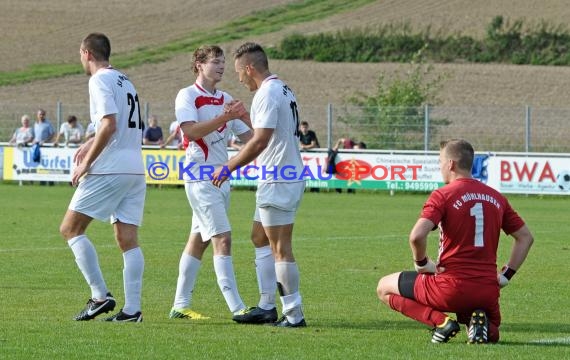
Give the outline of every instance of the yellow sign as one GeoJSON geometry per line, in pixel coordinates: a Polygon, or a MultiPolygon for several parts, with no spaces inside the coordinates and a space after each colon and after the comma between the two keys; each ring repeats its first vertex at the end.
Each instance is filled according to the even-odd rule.
{"type": "Polygon", "coordinates": [[[182,150],[170,150],[166,149],[158,150],[149,150],[143,149],[143,161],[146,169],[145,174],[147,184],[177,184],[184,185],[183,179],[179,179],[179,164],[183,164],[185,157],[185,152],[182,150]]]}

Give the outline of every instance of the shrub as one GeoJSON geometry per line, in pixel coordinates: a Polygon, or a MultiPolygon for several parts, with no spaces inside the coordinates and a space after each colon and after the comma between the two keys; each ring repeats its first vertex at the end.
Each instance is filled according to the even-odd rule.
{"type": "MultiPolygon", "coordinates": [[[[355,106],[354,111],[339,117],[339,121],[350,124],[352,130],[365,142],[371,147],[376,148],[403,149],[423,149],[424,123],[424,105],[437,103],[436,97],[444,78],[443,74],[430,79],[428,75],[432,72],[433,66],[424,64],[422,56],[424,48],[416,53],[411,64],[412,68],[404,77],[400,77],[389,83],[382,72],[379,76],[375,94],[368,95],[358,91],[347,99],[348,104],[355,106]]],[[[449,123],[445,120],[432,120],[429,131],[434,132],[436,126],[449,123]]]]}
{"type": "Polygon", "coordinates": [[[458,61],[545,65],[570,65],[570,35],[564,27],[551,25],[545,22],[533,27],[525,27],[522,20],[516,20],[512,23],[507,21],[501,16],[496,16],[487,27],[485,39],[479,40],[460,34],[445,35],[431,33],[429,28],[415,34],[407,23],[383,25],[376,28],[348,29],[328,34],[323,33],[311,35],[294,34],[284,38],[278,48],[270,49],[270,55],[275,58],[311,60],[333,62],[409,62],[420,49],[424,49],[424,56],[431,61],[440,62],[454,62],[458,61]]]}

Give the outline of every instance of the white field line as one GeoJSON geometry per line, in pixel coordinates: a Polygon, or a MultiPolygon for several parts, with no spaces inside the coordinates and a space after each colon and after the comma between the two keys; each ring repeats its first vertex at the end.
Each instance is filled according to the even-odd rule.
{"type": "Polygon", "coordinates": [[[539,339],[530,341],[530,343],[537,344],[560,344],[569,345],[570,343],[570,337],[564,337],[566,338],[561,338],[543,339],[539,339]]]}

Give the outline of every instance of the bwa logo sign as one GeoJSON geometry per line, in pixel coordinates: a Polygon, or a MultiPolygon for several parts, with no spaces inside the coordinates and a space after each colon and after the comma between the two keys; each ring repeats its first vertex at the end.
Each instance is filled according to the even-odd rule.
{"type": "Polygon", "coordinates": [[[496,156],[491,158],[491,162],[492,168],[489,173],[493,175],[493,182],[489,181],[489,185],[502,192],[507,193],[570,195],[570,158],[562,154],[559,156],[528,156],[524,157],[504,156],[496,156]]]}

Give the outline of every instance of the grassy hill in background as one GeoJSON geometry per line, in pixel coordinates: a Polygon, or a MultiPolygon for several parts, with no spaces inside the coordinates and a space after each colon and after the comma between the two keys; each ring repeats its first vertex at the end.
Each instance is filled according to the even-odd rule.
{"type": "MultiPolygon", "coordinates": [[[[259,0],[224,1],[224,7],[216,3],[193,0],[182,3],[175,0],[150,1],[134,5],[102,0],[95,5],[85,1],[59,0],[34,4],[34,19],[40,19],[43,26],[33,26],[26,1],[7,0],[3,4],[0,21],[4,36],[0,46],[0,71],[21,71],[33,64],[63,64],[76,72],[80,71],[77,50],[81,39],[87,32],[104,30],[112,38],[113,50],[112,63],[126,56],[164,47],[192,34],[201,33],[205,42],[215,38],[206,36],[211,29],[219,29],[234,33],[238,28],[224,29],[224,25],[272,8],[291,5],[297,1],[274,0],[270,2],[259,0]]],[[[376,27],[383,24],[408,23],[413,31],[430,28],[433,33],[452,34],[459,32],[477,39],[483,38],[486,25],[498,14],[503,14],[507,20],[523,19],[530,24],[538,24],[543,19],[554,24],[563,23],[570,15],[570,8],[562,1],[483,1],[402,0],[398,1],[373,1],[343,12],[330,13],[325,17],[304,18],[299,22],[294,18],[275,32],[249,33],[246,38],[234,40],[230,37],[221,44],[228,53],[246,39],[259,42],[268,47],[278,45],[282,39],[294,33],[313,34],[355,28],[376,27]]],[[[524,114],[524,105],[536,107],[568,107],[566,91],[570,78],[569,67],[553,67],[458,63],[454,64],[434,64],[434,76],[447,75],[439,96],[441,105],[456,107],[474,106],[481,107],[515,108],[512,112],[524,114]]],[[[389,80],[409,70],[406,65],[391,63],[361,64],[271,59],[271,70],[287,81],[297,94],[301,107],[301,114],[322,137],[326,132],[327,104],[339,105],[357,91],[368,92],[374,91],[378,75],[383,72],[389,80]]],[[[5,126],[12,131],[22,113],[34,113],[38,106],[46,107],[49,117],[54,118],[57,100],[62,101],[64,115],[75,112],[83,123],[88,118],[87,77],[80,74],[0,87],[0,127],[5,126]]],[[[194,78],[189,68],[190,46],[170,55],[167,60],[157,63],[146,62],[131,66],[126,71],[137,87],[143,103],[150,103],[150,111],[158,115],[163,127],[173,119],[173,104],[177,91],[193,82],[194,78]]],[[[249,104],[252,95],[238,83],[230,60],[220,87],[249,104]]],[[[258,19],[270,29],[274,15],[258,19]]],[[[485,127],[485,121],[497,122],[479,117],[475,121],[485,127]]],[[[474,111],[462,111],[468,115],[474,111]]]]}

